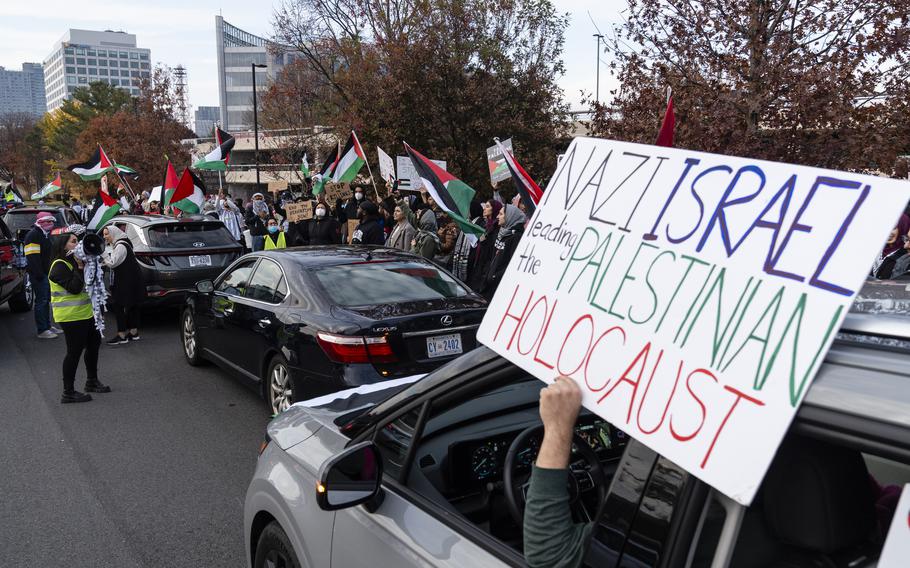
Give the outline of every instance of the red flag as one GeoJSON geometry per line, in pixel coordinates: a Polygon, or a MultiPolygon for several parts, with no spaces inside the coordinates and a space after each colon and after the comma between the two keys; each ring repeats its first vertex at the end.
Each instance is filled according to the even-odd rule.
{"type": "Polygon", "coordinates": [[[661,127],[657,138],[656,145],[667,147],[673,147],[675,120],[675,115],[671,90],[668,94],[667,102],[667,106],[661,127]]]}

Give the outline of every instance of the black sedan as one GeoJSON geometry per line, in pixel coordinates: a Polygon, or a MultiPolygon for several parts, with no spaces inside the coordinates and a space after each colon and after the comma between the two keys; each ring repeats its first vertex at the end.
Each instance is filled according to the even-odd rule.
{"type": "Polygon", "coordinates": [[[274,413],[281,412],[294,402],[349,387],[378,382],[385,379],[425,373],[476,347],[476,332],[488,303],[446,272],[425,259],[393,249],[359,246],[328,246],[277,250],[246,255],[229,267],[214,281],[197,282],[197,291],[188,293],[181,321],[181,337],[187,361],[194,366],[206,358],[258,386],[274,413]]]}

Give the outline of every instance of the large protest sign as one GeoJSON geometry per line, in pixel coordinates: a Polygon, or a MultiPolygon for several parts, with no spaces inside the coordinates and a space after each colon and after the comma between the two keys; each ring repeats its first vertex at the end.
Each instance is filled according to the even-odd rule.
{"type": "MultiPolygon", "coordinates": [[[[406,190],[419,191],[423,185],[413,166],[411,159],[407,156],[396,156],[396,163],[400,190],[406,190]]],[[[448,169],[446,161],[440,160],[430,160],[444,170],[448,169]]]]}
{"type": "MultiPolygon", "coordinates": [[[[501,181],[507,180],[511,178],[511,174],[507,165],[503,154],[497,145],[487,148],[487,161],[490,174],[491,184],[495,187],[501,181]]],[[[512,140],[509,138],[500,143],[511,153],[513,151],[512,140]]]]}
{"type": "Polygon", "coordinates": [[[300,201],[302,202],[289,203],[285,205],[285,210],[287,214],[287,220],[290,222],[295,222],[312,219],[314,215],[313,210],[313,203],[310,201],[300,201]]]}
{"type": "Polygon", "coordinates": [[[324,189],[325,199],[327,203],[333,206],[338,199],[344,200],[352,197],[353,193],[349,186],[345,184],[327,183],[324,189]]]}
{"type": "Polygon", "coordinates": [[[391,182],[395,179],[395,166],[391,157],[379,147],[377,146],[378,161],[380,168],[380,174],[383,180],[391,182]]]}
{"type": "Polygon", "coordinates": [[[742,504],[749,504],[874,258],[910,197],[910,184],[896,180],[784,164],[589,138],[576,138],[561,161],[526,229],[478,332],[478,339],[547,383],[560,373],[573,377],[582,386],[584,406],[742,504]]]}

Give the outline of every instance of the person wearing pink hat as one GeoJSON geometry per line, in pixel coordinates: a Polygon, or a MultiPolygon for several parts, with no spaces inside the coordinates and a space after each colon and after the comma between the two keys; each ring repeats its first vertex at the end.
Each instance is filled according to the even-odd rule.
{"type": "Polygon", "coordinates": [[[28,265],[28,272],[35,298],[33,310],[36,324],[38,338],[45,339],[53,339],[64,331],[51,326],[50,297],[50,287],[48,277],[51,261],[50,233],[55,224],[54,216],[48,212],[44,211],[38,213],[33,227],[27,234],[24,241],[24,250],[28,265]]]}

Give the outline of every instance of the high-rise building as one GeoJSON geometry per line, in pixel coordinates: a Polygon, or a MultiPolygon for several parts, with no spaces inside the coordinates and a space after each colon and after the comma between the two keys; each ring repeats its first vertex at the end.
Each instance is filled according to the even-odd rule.
{"type": "Polygon", "coordinates": [[[86,86],[90,83],[100,81],[122,89],[135,96],[139,94],[140,79],[149,77],[151,69],[150,49],[137,47],[136,36],[120,31],[96,31],[69,29],[55,45],[44,63],[44,79],[48,112],[60,107],[64,100],[69,97],[76,88],[86,86]]]}
{"type": "Polygon", "coordinates": [[[229,132],[253,129],[253,71],[252,64],[266,65],[266,68],[255,68],[256,78],[257,94],[264,92],[283,67],[292,61],[296,55],[283,50],[279,53],[270,53],[268,40],[239,29],[225,21],[221,16],[216,16],[216,42],[219,86],[220,120],[222,127],[229,132]]]}
{"type": "Polygon", "coordinates": [[[198,138],[207,138],[212,136],[213,128],[220,118],[220,107],[214,106],[198,106],[195,111],[195,133],[198,138]]]}
{"type": "Polygon", "coordinates": [[[14,70],[7,70],[0,65],[0,115],[11,113],[23,113],[35,116],[42,116],[46,110],[44,79],[41,63],[22,63],[22,71],[14,70]]]}

